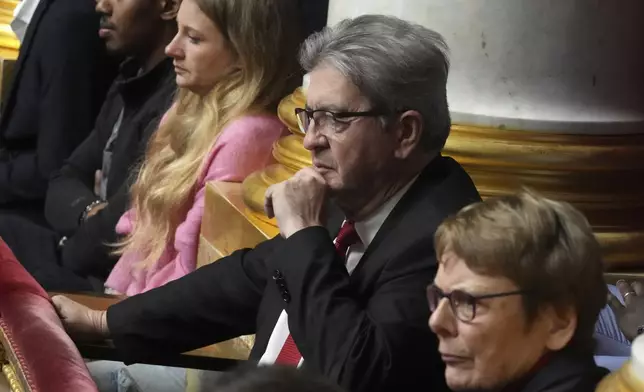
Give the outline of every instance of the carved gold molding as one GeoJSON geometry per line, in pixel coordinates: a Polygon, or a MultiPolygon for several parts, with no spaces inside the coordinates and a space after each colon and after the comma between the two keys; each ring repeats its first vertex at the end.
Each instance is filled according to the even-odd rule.
{"type": "Polygon", "coordinates": [[[303,135],[299,128],[294,112],[296,108],[304,108],[306,100],[302,87],[296,89],[293,93],[283,98],[278,107],[278,116],[283,123],[287,126],[292,133],[296,134],[303,135]]]}
{"type": "Polygon", "coordinates": [[[11,29],[10,24],[13,18],[13,12],[18,3],[16,0],[0,0],[0,57],[7,59],[17,59],[20,45],[19,41],[11,29]]]}
{"type": "Polygon", "coordinates": [[[7,381],[12,392],[24,392],[30,390],[27,383],[17,370],[19,366],[16,359],[11,350],[8,337],[5,334],[4,330],[0,327],[0,366],[2,373],[7,381]]]}
{"type": "Polygon", "coordinates": [[[7,363],[2,365],[2,372],[7,381],[12,392],[24,392],[24,389],[23,389],[13,365],[7,363]]]}
{"type": "Polygon", "coordinates": [[[9,24],[13,19],[13,12],[16,7],[20,2],[17,0],[0,0],[0,24],[9,24]]]}
{"type": "Polygon", "coordinates": [[[454,124],[443,154],[451,156],[461,163],[471,176],[482,196],[487,197],[509,194],[527,186],[553,199],[569,202],[584,212],[602,245],[607,263],[613,268],[644,267],[644,180],[644,134],[605,136],[552,134],[537,132],[500,129],[454,124]]]}
{"type": "Polygon", "coordinates": [[[596,392],[637,392],[644,390],[644,386],[638,377],[631,365],[631,361],[627,361],[623,367],[611,373],[601,380],[601,381],[597,387],[596,392]]]}

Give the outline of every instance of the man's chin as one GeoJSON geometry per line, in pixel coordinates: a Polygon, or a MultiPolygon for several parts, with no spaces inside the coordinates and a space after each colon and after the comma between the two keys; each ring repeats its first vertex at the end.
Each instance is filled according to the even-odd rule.
{"type": "Polygon", "coordinates": [[[344,189],[342,180],[336,171],[325,167],[319,167],[313,166],[312,168],[322,177],[327,185],[327,189],[331,197],[338,194],[343,192],[344,189]]]}
{"type": "Polygon", "coordinates": [[[111,55],[120,56],[125,54],[123,48],[117,41],[112,38],[104,38],[104,42],[107,52],[111,55]]]}

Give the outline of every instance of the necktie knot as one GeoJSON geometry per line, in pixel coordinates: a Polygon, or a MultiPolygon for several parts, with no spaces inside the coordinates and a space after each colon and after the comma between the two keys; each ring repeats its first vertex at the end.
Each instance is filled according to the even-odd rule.
{"type": "Polygon", "coordinates": [[[349,247],[355,244],[362,242],[355,228],[355,222],[346,219],[339,231],[334,242],[337,251],[339,255],[343,258],[345,258],[349,247]]]}

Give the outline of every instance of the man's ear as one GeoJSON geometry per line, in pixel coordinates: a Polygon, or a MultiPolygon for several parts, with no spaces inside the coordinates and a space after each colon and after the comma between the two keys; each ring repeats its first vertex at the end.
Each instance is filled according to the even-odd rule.
{"type": "Polygon", "coordinates": [[[161,5],[162,9],[161,14],[161,18],[168,21],[176,19],[177,15],[181,2],[181,0],[161,0],[161,5]]]}
{"type": "Polygon", "coordinates": [[[414,110],[409,110],[400,115],[393,130],[396,136],[397,147],[395,151],[395,156],[399,159],[405,159],[416,149],[421,142],[423,130],[423,122],[422,115],[418,112],[414,110]]]}

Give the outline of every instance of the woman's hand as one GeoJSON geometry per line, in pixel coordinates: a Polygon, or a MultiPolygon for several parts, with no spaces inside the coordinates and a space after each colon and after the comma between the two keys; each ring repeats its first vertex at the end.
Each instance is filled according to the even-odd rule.
{"type": "Polygon", "coordinates": [[[106,311],[93,310],[70,299],[64,296],[59,295],[52,297],[52,301],[62,321],[65,328],[69,334],[75,337],[83,339],[94,339],[107,338],[109,335],[109,330],[107,324],[106,311]]]}
{"type": "Polygon", "coordinates": [[[628,282],[621,280],[616,283],[616,285],[624,299],[624,305],[615,297],[611,293],[609,299],[609,304],[615,314],[619,326],[626,338],[632,341],[638,336],[638,328],[644,326],[644,283],[636,281],[629,284],[628,282]]]}

